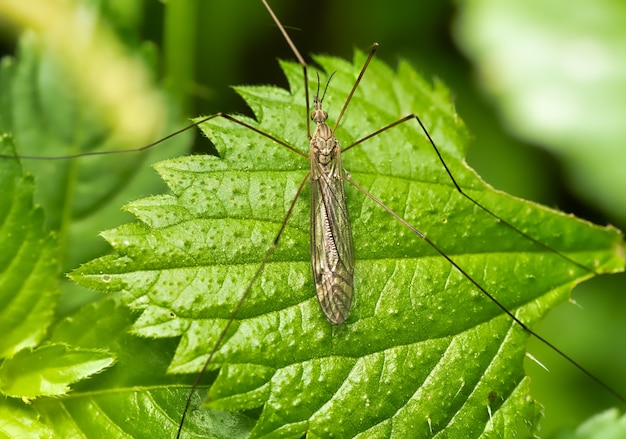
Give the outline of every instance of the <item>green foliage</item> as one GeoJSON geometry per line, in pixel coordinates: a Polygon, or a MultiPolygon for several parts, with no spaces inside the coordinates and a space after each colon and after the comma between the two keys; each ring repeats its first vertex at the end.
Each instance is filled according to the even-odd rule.
{"type": "MultiPolygon", "coordinates": [[[[23,177],[18,163],[14,161],[3,162],[0,172],[0,185],[3,189],[0,193],[0,214],[2,255],[0,261],[2,275],[0,294],[1,311],[0,328],[3,335],[0,344],[0,353],[3,357],[10,356],[24,348],[36,346],[44,338],[48,325],[52,322],[54,306],[58,300],[59,293],[55,280],[59,262],[55,259],[56,253],[56,238],[43,230],[43,211],[39,208],[34,208],[32,199],[33,183],[32,177],[23,177]]],[[[10,154],[14,153],[13,142],[9,136],[3,134],[0,138],[2,151],[10,154]]]]}
{"type": "MultiPolygon", "coordinates": [[[[127,141],[129,134],[121,135],[118,126],[112,126],[109,115],[100,113],[100,108],[89,99],[89,95],[75,86],[75,77],[80,76],[82,67],[70,64],[45,44],[46,38],[27,31],[19,40],[17,57],[3,59],[0,75],[0,131],[11,134],[15,141],[16,154],[20,156],[47,157],[137,148],[136,138],[127,141]]],[[[157,148],[142,154],[124,154],[95,156],[77,160],[26,160],[22,163],[27,173],[35,175],[40,183],[34,187],[35,202],[45,210],[45,227],[56,232],[59,246],[57,254],[58,271],[63,273],[107,251],[106,245],[97,235],[101,231],[128,219],[119,209],[120,205],[131,199],[164,190],[164,185],[149,167],[150,162],[183,154],[187,149],[188,136],[183,136],[169,143],[167,148],[157,148]]],[[[146,143],[173,131],[178,123],[174,111],[169,111],[169,119],[157,121],[162,125],[158,132],[150,132],[148,137],[138,137],[146,143]]],[[[146,69],[152,52],[149,47],[140,47],[131,52],[132,56],[145,60],[140,66],[146,69]]],[[[75,287],[63,285],[64,290],[75,290],[68,294],[76,296],[75,287]]],[[[80,38],[88,40],[97,37],[89,33],[80,38]]],[[[85,59],[85,63],[96,62],[92,59],[85,59]]],[[[161,96],[162,106],[168,101],[161,96]]],[[[153,117],[150,112],[143,117],[153,117]]],[[[65,296],[63,300],[74,301],[65,296]]]]}
{"type": "MultiPolygon", "coordinates": [[[[474,435],[516,431],[519,419],[533,426],[539,409],[529,397],[522,367],[527,334],[436,253],[361,193],[348,186],[348,205],[355,238],[357,300],[347,323],[334,329],[326,322],[315,302],[308,258],[308,207],[299,200],[276,250],[268,262],[209,369],[221,369],[209,393],[212,408],[220,410],[263,409],[251,436],[337,433],[344,437],[440,433],[474,435]]],[[[144,199],[126,206],[140,221],[104,233],[117,254],[85,264],[71,276],[86,287],[121,293],[122,301],[141,313],[132,331],[146,337],[182,337],[169,371],[180,373],[198,373],[272,241],[309,166],[307,160],[230,121],[213,119],[202,128],[219,149],[220,157],[192,156],[160,163],[156,167],[175,195],[144,199]]],[[[409,222],[416,225],[521,319],[532,326],[553,304],[566,300],[573,285],[591,275],[558,255],[546,251],[490,217],[454,191],[417,123],[411,123],[387,132],[345,154],[343,162],[352,177],[409,222]]],[[[346,145],[409,112],[420,113],[441,146],[447,162],[465,189],[503,218],[514,218],[514,225],[596,271],[617,270],[624,264],[617,252],[621,235],[502,194],[486,186],[461,160],[467,136],[448,102],[447,91],[438,84],[433,90],[404,63],[397,74],[375,60],[336,134],[346,145]]],[[[299,65],[283,64],[293,93],[269,87],[238,87],[257,115],[260,129],[305,149],[304,96],[299,65]]],[[[325,71],[338,71],[329,87],[326,110],[340,107],[365,57],[359,53],[354,66],[335,58],[316,58],[325,71]]]]}
{"type": "MultiPolygon", "coordinates": [[[[174,436],[190,385],[275,236],[308,166],[307,161],[257,134],[220,118],[202,127],[219,149],[220,157],[193,156],[162,162],[154,166],[173,193],[131,201],[141,195],[124,190],[135,183],[146,194],[160,191],[136,175],[148,174],[146,155],[120,155],[115,163],[92,158],[61,162],[58,169],[49,161],[28,161],[30,173],[37,175],[36,201],[46,209],[32,207],[33,176],[22,176],[18,161],[2,159],[2,249],[2,290],[3,363],[0,367],[0,429],[7,437],[135,437],[174,436]],[[111,217],[122,201],[138,221],[102,233],[115,252],[84,265],[71,275],[83,286],[110,293],[110,298],[55,316],[58,274],[100,252],[91,238],[120,219],[111,217]]],[[[354,230],[356,259],[355,304],[346,324],[331,328],[316,305],[308,258],[308,187],[301,195],[279,243],[210,367],[212,371],[193,399],[183,432],[193,437],[302,436],[387,437],[391,436],[512,437],[524,423],[533,432],[540,408],[531,398],[522,365],[527,334],[430,248],[353,186],[347,185],[348,206],[354,230]],[[210,410],[199,409],[204,393],[210,394],[210,410]]],[[[342,161],[353,179],[426,234],[522,320],[531,326],[556,304],[567,299],[572,286],[592,275],[510,230],[456,193],[415,121],[389,131],[347,152],[342,161]]],[[[473,197],[530,235],[601,273],[622,269],[621,237],[614,229],[598,227],[496,191],[486,185],[463,163],[468,135],[452,107],[448,91],[439,82],[432,87],[403,62],[396,73],[382,63],[374,62],[336,133],[344,146],[409,112],[420,114],[459,182],[473,197]]],[[[3,62],[0,128],[13,136],[20,155],[58,154],[40,148],[72,145],[71,152],[134,147],[109,140],[106,120],[81,96],[71,94],[71,81],[30,35],[21,44],[18,58],[3,62]]],[[[300,67],[283,62],[292,93],[271,87],[237,88],[255,112],[261,128],[307,152],[304,98],[300,67]]],[[[328,56],[316,59],[326,72],[336,71],[324,103],[334,120],[365,57],[358,53],[354,64],[328,56]]],[[[156,154],[176,154],[165,144],[156,154]]],[[[81,294],[64,286],[66,298],[81,294]]],[[[4,136],[3,147],[12,148],[12,138],[4,136]]]]}
{"type": "Polygon", "coordinates": [[[3,394],[14,397],[32,399],[43,396],[57,396],[66,394],[69,390],[69,385],[82,380],[94,373],[100,372],[113,363],[114,359],[106,353],[96,350],[86,350],[73,348],[62,344],[55,345],[45,345],[32,351],[28,350],[22,350],[13,357],[4,361],[0,367],[0,388],[3,394]]]}

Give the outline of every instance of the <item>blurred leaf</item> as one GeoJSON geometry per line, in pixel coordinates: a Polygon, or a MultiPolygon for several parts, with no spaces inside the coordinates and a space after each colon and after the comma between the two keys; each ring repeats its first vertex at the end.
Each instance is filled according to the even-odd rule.
{"type": "MultiPolygon", "coordinates": [[[[55,306],[59,296],[56,280],[58,269],[58,261],[55,257],[57,246],[54,236],[44,230],[42,209],[33,207],[33,177],[24,177],[18,162],[11,160],[2,160],[0,164],[0,245],[2,251],[0,255],[0,334],[0,358],[6,358],[27,347],[34,347],[44,338],[53,318],[55,306]]],[[[0,154],[14,154],[13,140],[8,135],[0,135],[0,154]]]]}
{"type": "MultiPolygon", "coordinates": [[[[511,437],[522,421],[533,431],[539,410],[529,394],[522,366],[527,334],[427,245],[361,193],[347,185],[348,207],[354,232],[356,261],[354,310],[345,324],[332,328],[324,318],[314,298],[308,255],[308,207],[298,201],[278,246],[252,289],[209,369],[220,371],[209,393],[212,408],[220,410],[262,409],[252,436],[325,436],[329,432],[344,437],[424,436],[437,433],[474,438],[491,431],[511,437]]],[[[240,126],[216,117],[203,128],[220,150],[220,157],[192,156],[160,163],[156,167],[175,195],[157,196],[131,203],[125,208],[142,221],[103,233],[118,254],[96,260],[75,271],[71,277],[86,287],[121,293],[123,302],[142,313],[132,329],[138,334],[153,338],[182,336],[169,372],[188,373],[198,372],[273,240],[309,167],[308,161],[240,126]]],[[[531,326],[554,305],[567,299],[572,287],[592,274],[505,227],[456,192],[418,125],[412,122],[384,133],[345,154],[343,162],[351,177],[407,220],[416,225],[505,306],[531,326]]],[[[485,185],[462,161],[467,134],[449,102],[448,91],[440,84],[430,86],[403,63],[397,73],[374,59],[336,134],[345,146],[410,112],[420,113],[462,188],[520,229],[599,273],[623,269],[620,234],[500,193],[485,185]]],[[[283,62],[292,92],[269,87],[241,87],[237,89],[257,114],[260,129],[305,150],[304,95],[300,66],[283,62]]],[[[336,115],[365,58],[358,53],[354,66],[336,58],[316,57],[327,72],[335,72],[324,103],[336,115]]]]}
{"type": "Polygon", "coordinates": [[[51,429],[42,422],[37,412],[31,407],[25,404],[21,400],[17,400],[6,398],[0,398],[0,437],[5,438],[17,438],[21,437],[36,438],[43,438],[47,439],[53,437],[51,429]]]}
{"type": "Polygon", "coordinates": [[[494,98],[509,126],[517,135],[550,149],[563,159],[573,186],[585,198],[611,215],[615,220],[626,221],[626,196],[622,188],[626,186],[622,163],[626,162],[626,149],[622,146],[626,134],[626,126],[623,122],[626,111],[626,60],[623,55],[623,48],[626,43],[626,29],[623,25],[626,14],[626,3],[607,0],[577,2],[574,9],[568,1],[539,1],[509,2],[478,0],[462,3],[462,13],[458,25],[458,41],[477,65],[484,87],[494,98]]]}
{"type": "MultiPolygon", "coordinates": [[[[121,223],[129,218],[118,207],[129,200],[164,190],[164,185],[149,167],[149,163],[182,154],[187,150],[189,136],[179,136],[161,147],[139,154],[118,154],[94,156],[71,160],[45,160],[32,158],[55,157],[98,151],[116,151],[141,147],[142,143],[136,143],[138,137],[147,143],[173,131],[178,121],[175,110],[153,109],[158,115],[167,110],[168,120],[158,120],[159,130],[148,135],[144,132],[121,137],[119,127],[111,127],[110,115],[105,111],[75,84],[75,76],[81,74],[84,65],[75,65],[45,44],[48,36],[27,32],[19,39],[18,52],[15,58],[4,58],[0,72],[0,131],[11,133],[16,145],[17,155],[31,157],[23,162],[23,167],[35,178],[35,203],[42,206],[45,212],[45,227],[58,233],[58,275],[106,252],[108,245],[97,235],[100,231],[121,223]]],[[[133,51],[115,60],[120,64],[120,72],[125,72],[129,63],[127,58],[133,58],[132,66],[143,71],[153,66],[154,49],[146,45],[137,47],[134,39],[125,34],[126,41],[133,51]]],[[[90,296],[83,291],[81,296],[76,286],[62,283],[64,294],[63,300],[76,304],[86,301],[90,296]]],[[[80,41],[96,41],[99,26],[86,26],[83,22],[82,33],[66,43],[70,45],[80,41]]],[[[92,5],[72,18],[80,23],[85,20],[92,24],[103,19],[92,5]]],[[[137,93],[150,86],[152,95],[158,92],[162,106],[167,102],[162,92],[156,90],[156,84],[152,81],[137,85],[137,93]]],[[[110,80],[103,73],[101,88],[111,87],[110,80]]],[[[120,108],[128,104],[124,97],[116,105],[120,108]]],[[[146,119],[155,116],[151,111],[140,116],[146,119]]],[[[86,57],[82,63],[99,62],[86,57]]],[[[110,3],[106,12],[115,15],[110,3]]],[[[91,56],[98,51],[92,46],[91,56]]]]}
{"type": "Polygon", "coordinates": [[[619,416],[618,410],[612,409],[594,416],[578,427],[575,432],[564,432],[557,435],[554,439],[618,439],[626,437],[626,416],[619,416]]]}

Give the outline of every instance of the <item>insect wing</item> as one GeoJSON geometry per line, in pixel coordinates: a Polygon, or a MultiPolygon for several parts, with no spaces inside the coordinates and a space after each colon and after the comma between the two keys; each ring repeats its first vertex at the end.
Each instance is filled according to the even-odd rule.
{"type": "Polygon", "coordinates": [[[345,198],[343,178],[339,160],[335,159],[329,172],[325,172],[319,163],[312,162],[311,180],[311,262],[317,297],[324,314],[332,324],[340,324],[347,318],[350,308],[353,292],[354,257],[352,235],[345,198]]]}

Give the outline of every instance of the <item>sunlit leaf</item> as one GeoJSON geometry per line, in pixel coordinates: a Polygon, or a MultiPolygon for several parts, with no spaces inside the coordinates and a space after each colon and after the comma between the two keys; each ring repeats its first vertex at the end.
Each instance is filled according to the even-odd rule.
{"type": "Polygon", "coordinates": [[[114,361],[111,355],[99,350],[88,350],[75,348],[61,344],[54,344],[40,347],[34,350],[22,350],[10,359],[4,361],[0,368],[0,389],[4,395],[33,399],[42,396],[57,396],[65,394],[69,391],[69,385],[79,381],[110,366],[114,361]]]}
{"type": "MultiPolygon", "coordinates": [[[[347,185],[348,207],[354,232],[356,264],[354,309],[344,325],[330,327],[315,301],[308,257],[308,188],[303,191],[275,251],[249,295],[209,369],[220,371],[209,392],[210,407],[221,410],[262,409],[251,436],[295,437],[307,433],[313,436],[372,437],[441,435],[475,437],[493,430],[508,435],[524,421],[532,430],[540,410],[529,394],[522,366],[527,334],[436,252],[359,191],[347,185]]],[[[141,313],[132,331],[150,338],[182,336],[169,372],[198,372],[277,233],[309,165],[306,160],[259,135],[226,120],[214,119],[204,127],[220,151],[220,158],[196,156],[164,162],[155,166],[174,194],[132,202],[125,208],[142,221],[103,233],[117,253],[85,265],[71,276],[83,286],[121,294],[122,300],[141,313]]],[[[343,164],[354,180],[424,233],[517,317],[532,327],[553,305],[566,300],[572,287],[593,274],[506,227],[457,193],[419,127],[414,121],[384,133],[345,154],[343,164]]],[[[372,63],[336,134],[344,146],[413,111],[422,117],[460,185],[483,204],[524,232],[596,272],[611,272],[623,268],[620,234],[509,196],[486,186],[462,161],[468,137],[442,85],[429,86],[404,63],[396,73],[380,62],[372,63]]],[[[304,98],[299,65],[283,64],[292,92],[268,87],[238,88],[254,111],[261,129],[307,152],[304,98]]],[[[327,72],[336,71],[324,102],[332,123],[365,57],[357,53],[355,67],[337,58],[315,58],[327,72]]]]}

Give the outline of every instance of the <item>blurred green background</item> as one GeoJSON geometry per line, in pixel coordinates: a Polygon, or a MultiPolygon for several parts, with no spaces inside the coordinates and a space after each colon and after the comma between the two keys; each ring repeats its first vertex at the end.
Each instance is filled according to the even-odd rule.
{"type": "MultiPolygon", "coordinates": [[[[498,189],[569,212],[595,222],[626,229],[626,148],[621,144],[626,130],[626,64],[622,51],[626,44],[626,3],[606,0],[580,0],[574,4],[560,0],[550,2],[485,0],[460,2],[344,0],[315,2],[276,0],[270,3],[303,54],[320,53],[351,58],[354,49],[368,50],[374,41],[382,45],[376,55],[393,66],[401,59],[408,60],[427,77],[442,79],[452,91],[458,112],[474,136],[467,161],[490,183],[498,189]]],[[[186,115],[210,114],[218,111],[250,113],[229,86],[241,84],[286,84],[275,59],[294,58],[259,0],[157,2],[120,0],[97,2],[113,16],[118,15],[115,25],[123,35],[140,25],[142,36],[155,42],[164,53],[162,73],[186,115]]],[[[539,332],[621,392],[626,394],[626,329],[624,289],[626,278],[622,275],[596,279],[577,288],[573,298],[579,306],[565,304],[542,323],[539,332]]],[[[547,408],[541,436],[549,438],[559,425],[572,428],[593,413],[618,404],[613,398],[561,359],[532,342],[530,352],[551,370],[547,373],[532,362],[527,363],[536,396],[547,408]]],[[[206,151],[206,142],[199,140],[198,151],[206,151]]]]}

